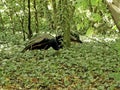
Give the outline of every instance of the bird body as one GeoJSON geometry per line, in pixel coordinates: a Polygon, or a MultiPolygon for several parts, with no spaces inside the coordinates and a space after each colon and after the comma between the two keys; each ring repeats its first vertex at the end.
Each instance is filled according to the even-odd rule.
{"type": "Polygon", "coordinates": [[[42,49],[46,50],[50,48],[51,47],[55,50],[60,50],[58,49],[62,48],[61,43],[61,41],[60,41],[62,37],[60,36],[54,37],[54,38],[42,36],[37,36],[39,37],[34,38],[31,40],[29,42],[26,46],[22,51],[23,52],[24,52],[28,50],[33,50],[38,49],[42,50],[42,49]]]}

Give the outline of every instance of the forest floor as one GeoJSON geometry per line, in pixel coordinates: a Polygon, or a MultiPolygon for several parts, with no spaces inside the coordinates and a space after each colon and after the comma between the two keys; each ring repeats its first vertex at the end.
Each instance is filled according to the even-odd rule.
{"type": "Polygon", "coordinates": [[[120,90],[120,43],[116,41],[113,39],[100,39],[96,40],[95,38],[88,40],[83,37],[82,36],[83,43],[81,44],[76,43],[72,43],[70,48],[65,48],[61,49],[58,54],[51,47],[49,50],[45,51],[35,50],[37,51],[27,51],[24,53],[20,53],[20,52],[24,47],[23,42],[21,43],[20,39],[16,39],[17,37],[13,38],[11,37],[13,41],[8,43],[10,44],[2,43],[0,46],[0,89],[15,90],[68,90],[120,90]]]}

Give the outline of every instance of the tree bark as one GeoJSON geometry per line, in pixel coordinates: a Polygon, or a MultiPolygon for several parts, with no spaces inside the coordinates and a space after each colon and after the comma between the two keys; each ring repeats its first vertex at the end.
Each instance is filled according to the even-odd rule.
{"type": "Polygon", "coordinates": [[[32,36],[31,23],[31,19],[30,6],[30,0],[28,0],[28,32],[29,32],[28,36],[29,40],[32,36]]]}
{"type": "Polygon", "coordinates": [[[113,0],[113,2],[109,2],[106,0],[106,4],[108,5],[108,8],[111,14],[114,21],[114,22],[119,30],[120,33],[120,0],[113,0]]]}
{"type": "Polygon", "coordinates": [[[36,28],[36,32],[37,34],[39,30],[37,29],[39,29],[38,18],[38,12],[36,6],[36,0],[34,0],[34,4],[35,14],[35,22],[36,28]]]}

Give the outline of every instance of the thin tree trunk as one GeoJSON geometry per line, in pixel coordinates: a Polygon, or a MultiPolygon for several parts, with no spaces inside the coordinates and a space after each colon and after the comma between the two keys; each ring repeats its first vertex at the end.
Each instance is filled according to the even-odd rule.
{"type": "Polygon", "coordinates": [[[31,23],[31,19],[30,6],[30,0],[28,0],[28,32],[29,32],[28,36],[29,40],[32,36],[31,23]]]}
{"type": "Polygon", "coordinates": [[[38,18],[38,14],[36,6],[36,0],[34,0],[34,4],[35,14],[35,21],[36,29],[36,33],[38,33],[39,29],[39,25],[38,18]]]}
{"type": "Polygon", "coordinates": [[[25,0],[23,0],[23,11],[24,15],[22,17],[21,23],[23,35],[23,39],[25,42],[25,37],[26,39],[25,35],[25,31],[24,22],[25,10],[25,0]]]}
{"type": "Polygon", "coordinates": [[[56,0],[52,0],[53,13],[53,29],[56,30],[57,30],[57,21],[56,14],[57,16],[56,12],[57,14],[56,5],[56,0]]]}
{"type": "Polygon", "coordinates": [[[0,17],[1,25],[1,30],[4,30],[5,29],[4,24],[4,22],[2,17],[2,13],[0,13],[0,17]]]}

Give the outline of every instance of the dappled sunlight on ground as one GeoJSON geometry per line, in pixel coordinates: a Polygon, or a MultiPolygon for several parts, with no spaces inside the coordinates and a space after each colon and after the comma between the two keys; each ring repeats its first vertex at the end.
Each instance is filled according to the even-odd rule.
{"type": "Polygon", "coordinates": [[[102,37],[98,36],[89,37],[85,36],[80,36],[81,40],[84,42],[98,42],[96,41],[104,42],[102,41],[107,42],[114,41],[115,43],[116,39],[118,39],[118,36],[105,37],[101,36],[102,37]]]}

